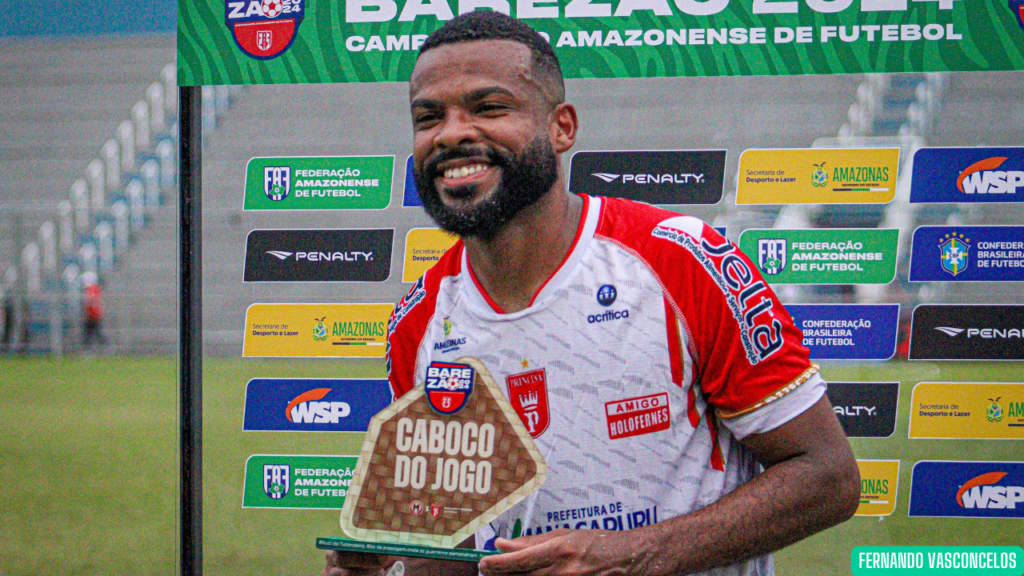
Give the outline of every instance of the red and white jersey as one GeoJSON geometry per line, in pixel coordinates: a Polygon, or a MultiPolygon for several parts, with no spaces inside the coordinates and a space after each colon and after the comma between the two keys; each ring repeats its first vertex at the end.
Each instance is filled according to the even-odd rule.
{"type": "MultiPolygon", "coordinates": [[[[770,431],[797,416],[820,399],[826,389],[791,318],[747,256],[699,219],[625,200],[583,196],[584,209],[573,246],[564,261],[523,311],[506,314],[489,298],[473,274],[462,242],[451,248],[398,305],[388,325],[388,375],[396,398],[424,382],[426,367],[433,361],[451,361],[466,355],[481,359],[507,394],[550,467],[543,487],[477,533],[477,547],[486,547],[494,538],[541,533],[560,528],[626,530],[659,522],[704,507],[751,479],[760,467],[738,440],[748,435],[770,431]]],[[[709,573],[758,576],[774,573],[770,555],[709,573]]]]}

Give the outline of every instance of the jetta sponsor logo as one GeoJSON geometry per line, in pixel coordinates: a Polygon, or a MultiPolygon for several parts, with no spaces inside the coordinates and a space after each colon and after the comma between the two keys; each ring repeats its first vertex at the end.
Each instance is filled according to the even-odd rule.
{"type": "Polygon", "coordinates": [[[225,22],[240,50],[249,57],[260,60],[268,60],[280,56],[292,45],[304,16],[304,8],[305,0],[225,0],[225,22]]]}
{"type": "Polygon", "coordinates": [[[573,155],[570,167],[570,187],[571,191],[611,197],[632,199],[654,204],[672,205],[676,204],[715,204],[721,199],[723,191],[726,151],[722,150],[706,151],[581,151],[573,155]]]}
{"type": "Polygon", "coordinates": [[[667,392],[651,395],[631,398],[609,402],[605,404],[609,438],[613,440],[652,433],[669,429],[671,425],[671,416],[669,404],[669,398],[667,392]]]}
{"type": "Polygon", "coordinates": [[[1024,226],[922,226],[914,231],[910,277],[910,281],[1024,281],[1024,226]]]}
{"type": "Polygon", "coordinates": [[[815,360],[835,359],[844,360],[887,360],[895,355],[899,314],[899,304],[865,305],[811,305],[787,304],[786,308],[793,318],[795,325],[803,331],[802,344],[810,349],[810,357],[815,360]]]}
{"type": "Polygon", "coordinates": [[[1010,147],[994,148],[979,147],[975,148],[920,148],[914,156],[910,203],[935,202],[939,203],[958,202],[1024,202],[1024,147],[1010,147]]]}
{"type": "Polygon", "coordinates": [[[243,424],[243,430],[248,431],[355,432],[366,432],[370,419],[390,403],[391,393],[387,380],[341,379],[259,379],[251,379],[247,384],[243,424]]]}
{"type": "Polygon", "coordinates": [[[306,230],[254,230],[248,233],[244,281],[249,282],[383,282],[390,276],[394,229],[306,230]]]}
{"type": "Polygon", "coordinates": [[[919,305],[913,312],[909,358],[914,360],[1024,360],[1024,305],[919,305]]]}
{"type": "Polygon", "coordinates": [[[1024,462],[920,461],[913,468],[909,516],[1000,518],[1024,518],[1024,462]]]}
{"type": "Polygon", "coordinates": [[[848,437],[864,437],[885,438],[891,436],[895,429],[899,392],[899,382],[829,382],[827,393],[835,414],[848,437]]]}

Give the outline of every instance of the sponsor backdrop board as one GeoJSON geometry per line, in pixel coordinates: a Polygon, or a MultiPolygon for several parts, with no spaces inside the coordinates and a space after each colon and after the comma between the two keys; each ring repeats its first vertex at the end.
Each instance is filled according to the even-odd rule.
{"type": "Polygon", "coordinates": [[[407,157],[406,164],[405,181],[403,195],[403,207],[422,207],[422,203],[419,197],[414,171],[414,160],[411,154],[407,157]]]}
{"type": "Polygon", "coordinates": [[[1024,305],[926,305],[918,305],[913,312],[909,360],[1024,360],[1024,305]]]}
{"type": "Polygon", "coordinates": [[[909,516],[945,517],[1004,518],[1024,519],[1024,462],[919,461],[915,464],[912,473],[909,512],[909,516]]]}
{"type": "Polygon", "coordinates": [[[914,156],[910,203],[1024,202],[1024,147],[995,148],[974,147],[970,148],[920,148],[914,156]]]}
{"type": "Polygon", "coordinates": [[[892,281],[896,272],[898,229],[748,229],[741,234],[739,246],[753,260],[770,284],[886,284],[892,281]]]}
{"type": "Polygon", "coordinates": [[[1024,440],[1024,383],[946,383],[922,382],[913,387],[909,437],[920,439],[930,438],[953,439],[993,439],[1024,440]]]}
{"type": "Polygon", "coordinates": [[[740,158],[736,204],[867,204],[888,203],[894,199],[900,148],[870,148],[816,149],[751,149],[743,152],[740,158]]]}
{"type": "Polygon", "coordinates": [[[923,226],[914,230],[910,274],[910,281],[1024,281],[1024,227],[1016,226],[923,226]]]}
{"type": "Polygon", "coordinates": [[[803,345],[809,348],[811,358],[815,360],[888,360],[895,355],[899,312],[899,304],[866,305],[808,304],[787,304],[786,309],[792,316],[797,327],[803,331],[803,345]]]}
{"type": "Polygon", "coordinates": [[[243,430],[250,431],[341,432],[366,432],[371,417],[390,404],[392,396],[387,379],[302,379],[256,378],[247,382],[243,423],[243,430]]]}
{"type": "Polygon", "coordinates": [[[856,516],[888,516],[894,512],[897,504],[898,484],[900,464],[900,460],[856,460],[861,476],[861,493],[859,506],[855,513],[856,516]]]}
{"type": "Polygon", "coordinates": [[[243,357],[330,357],[383,358],[385,354],[387,321],[393,309],[394,304],[273,304],[257,303],[249,306],[246,312],[246,329],[243,345],[243,357]]]}
{"type": "Polygon", "coordinates": [[[899,394],[899,382],[828,382],[827,395],[838,420],[848,437],[886,438],[892,435],[895,429],[899,394]]]}
{"type": "Polygon", "coordinates": [[[216,84],[278,84],[406,81],[410,76],[417,50],[428,35],[458,13],[481,7],[500,9],[526,21],[548,37],[568,78],[779,75],[933,71],[1018,70],[1024,68],[1024,37],[1016,10],[1005,1],[770,2],[734,0],[686,0],[643,2],[531,2],[469,3],[462,0],[381,0],[364,2],[333,0],[284,0],[270,3],[265,11],[260,0],[198,0],[178,3],[178,82],[183,85],[216,84]]]}
{"type": "Polygon", "coordinates": [[[244,282],[385,282],[390,275],[394,229],[327,229],[313,230],[284,229],[280,230],[252,230],[247,237],[244,282]]]}
{"type": "Polygon", "coordinates": [[[243,210],[380,210],[386,208],[390,202],[395,156],[344,156],[340,157],[254,157],[247,163],[243,210]]]}
{"type": "Polygon", "coordinates": [[[437,263],[443,254],[458,241],[457,237],[437,228],[413,228],[406,234],[403,269],[403,282],[408,283],[417,281],[430,268],[437,263]]]}
{"type": "Polygon", "coordinates": [[[726,150],[690,150],[686,151],[582,151],[574,153],[571,158],[569,188],[572,192],[619,198],[625,198],[658,205],[716,204],[723,196],[726,155],[726,150]]]}
{"type": "Polygon", "coordinates": [[[357,461],[357,456],[281,455],[252,455],[246,460],[243,496],[243,508],[310,509],[341,509],[348,491],[357,461]]]}

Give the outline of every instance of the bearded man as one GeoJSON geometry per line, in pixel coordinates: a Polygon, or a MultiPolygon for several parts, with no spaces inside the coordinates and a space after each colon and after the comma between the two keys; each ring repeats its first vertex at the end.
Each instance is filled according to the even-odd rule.
{"type": "Polygon", "coordinates": [[[467,355],[481,359],[499,383],[527,374],[542,382],[533,416],[523,419],[550,468],[544,486],[493,521],[465,544],[504,552],[484,559],[477,565],[330,551],[325,576],[394,573],[398,560],[408,574],[504,574],[773,575],[772,552],[849,518],[858,506],[861,482],[853,454],[824,394],[826,385],[801,342],[802,334],[749,259],[711,227],[697,219],[632,201],[569,194],[560,161],[576,140],[578,124],[575,108],[566,102],[561,69],[551,46],[529,26],[496,12],[475,12],[456,17],[423,44],[409,84],[416,180],[426,213],[460,239],[399,303],[389,325],[387,371],[396,398],[422,384],[427,365],[467,355]],[[665,410],[630,421],[613,420],[608,405],[654,399],[665,410]],[[465,338],[457,350],[433,345],[452,337],[465,338]]]}

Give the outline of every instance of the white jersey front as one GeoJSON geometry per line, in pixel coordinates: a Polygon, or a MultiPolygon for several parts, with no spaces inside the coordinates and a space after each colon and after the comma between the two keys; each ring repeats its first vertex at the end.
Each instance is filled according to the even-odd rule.
{"type": "MultiPolygon", "coordinates": [[[[481,359],[505,392],[548,463],[548,477],[540,489],[477,533],[477,547],[493,547],[494,538],[542,533],[559,528],[625,530],[651,525],[705,507],[754,477],[759,465],[737,439],[775,429],[820,400],[825,387],[801,342],[800,331],[746,256],[701,220],[633,202],[584,196],[584,211],[571,253],[524,310],[506,315],[487,295],[473,275],[462,242],[457,243],[399,304],[389,324],[388,370],[395,397],[423,384],[428,364],[470,356],[481,359]]],[[[762,575],[773,574],[771,555],[708,572],[709,574],[762,575]]]]}

